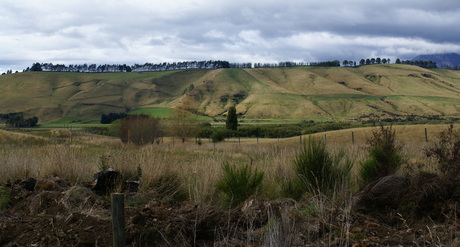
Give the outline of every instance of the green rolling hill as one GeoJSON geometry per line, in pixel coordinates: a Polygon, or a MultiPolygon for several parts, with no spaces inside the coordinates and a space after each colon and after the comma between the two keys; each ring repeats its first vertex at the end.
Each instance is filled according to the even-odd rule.
{"type": "Polygon", "coordinates": [[[400,115],[431,115],[460,116],[460,71],[440,69],[428,69],[407,65],[369,65],[355,68],[347,67],[306,67],[242,69],[189,70],[157,72],[104,73],[34,72],[0,75],[0,113],[15,112],[22,112],[39,117],[40,122],[48,122],[60,119],[98,119],[102,113],[139,111],[152,112],[156,109],[164,113],[167,108],[177,108],[211,117],[220,117],[225,115],[228,107],[235,105],[241,119],[254,120],[266,119],[291,120],[311,119],[316,120],[349,120],[372,114],[383,117],[390,117],[400,115]]]}

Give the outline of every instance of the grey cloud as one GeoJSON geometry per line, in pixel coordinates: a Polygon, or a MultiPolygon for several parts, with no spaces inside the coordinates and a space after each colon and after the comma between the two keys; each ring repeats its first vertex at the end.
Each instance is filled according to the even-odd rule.
{"type": "Polygon", "coordinates": [[[10,66],[27,66],[36,61],[52,62],[61,61],[105,63],[154,62],[177,60],[193,60],[224,59],[236,62],[265,62],[295,60],[309,61],[335,59],[358,59],[375,55],[407,58],[420,53],[444,51],[460,52],[460,33],[456,32],[456,27],[460,20],[460,3],[456,0],[439,1],[435,0],[422,1],[410,0],[369,1],[361,0],[340,1],[336,0],[309,1],[295,0],[288,1],[272,0],[241,1],[177,0],[173,2],[138,0],[70,0],[66,1],[50,0],[21,2],[14,0],[5,0],[0,7],[0,41],[3,45],[0,49],[5,61],[0,61],[1,70],[10,66]]]}

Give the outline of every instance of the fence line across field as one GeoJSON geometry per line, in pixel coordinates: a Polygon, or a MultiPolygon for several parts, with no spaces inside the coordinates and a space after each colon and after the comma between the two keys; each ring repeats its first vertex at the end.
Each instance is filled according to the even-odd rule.
{"type": "MultiPolygon", "coordinates": [[[[236,137],[230,137],[225,140],[225,142],[236,143],[240,144],[243,143],[252,142],[256,144],[264,143],[260,140],[266,139],[265,138],[255,137],[251,138],[247,137],[248,138],[236,137]]],[[[322,139],[324,144],[327,144],[329,135],[325,133],[324,134],[316,133],[318,134],[300,135],[298,138],[298,143],[302,145],[306,143],[306,138],[308,142],[309,135],[310,136],[316,136],[317,139],[322,139]]],[[[350,134],[350,141],[352,145],[357,144],[359,140],[359,136],[355,131],[351,131],[350,134]]],[[[424,141],[429,143],[428,129],[424,127],[424,141]]],[[[283,138],[277,137],[279,138],[267,138],[268,139],[274,139],[278,142],[283,139],[287,139],[288,138],[283,138]]]]}

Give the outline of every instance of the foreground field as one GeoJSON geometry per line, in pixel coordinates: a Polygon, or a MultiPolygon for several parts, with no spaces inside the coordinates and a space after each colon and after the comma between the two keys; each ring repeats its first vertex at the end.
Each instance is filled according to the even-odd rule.
{"type": "MultiPolygon", "coordinates": [[[[12,193],[11,201],[0,216],[0,246],[13,246],[37,245],[44,246],[111,246],[110,207],[107,196],[98,196],[82,184],[92,181],[95,173],[110,167],[120,171],[125,180],[140,180],[139,192],[126,196],[126,217],[129,246],[246,246],[253,245],[276,246],[411,246],[458,245],[460,228],[455,202],[441,203],[421,217],[406,214],[403,209],[374,211],[363,211],[356,207],[356,200],[360,193],[357,172],[360,162],[367,157],[366,142],[375,127],[321,133],[312,136],[326,142],[331,153],[338,153],[341,149],[353,160],[352,187],[337,188],[331,197],[319,194],[307,195],[296,201],[284,198],[282,185],[294,176],[293,162],[309,136],[280,139],[232,139],[215,144],[203,140],[203,144],[198,145],[192,139],[185,143],[166,138],[159,144],[140,146],[124,145],[117,139],[78,133],[70,137],[50,138],[0,131],[0,182],[1,188],[12,193]],[[223,175],[222,166],[227,163],[234,165],[247,165],[264,173],[263,187],[257,194],[235,208],[229,209],[223,203],[222,196],[216,189],[217,182],[223,175]],[[55,185],[48,188],[27,191],[21,182],[30,177],[55,185]]],[[[419,171],[431,172],[437,169],[434,161],[424,155],[424,148],[429,146],[447,126],[443,125],[420,125],[416,126],[395,126],[397,140],[404,145],[404,154],[409,162],[400,170],[401,174],[419,171]],[[426,143],[425,128],[429,138],[426,143]]]]}
{"type": "MultiPolygon", "coordinates": [[[[75,133],[72,138],[47,138],[39,136],[0,131],[1,154],[0,158],[3,165],[0,172],[0,181],[22,179],[29,176],[38,178],[42,178],[56,174],[63,178],[73,181],[86,181],[91,180],[94,173],[100,171],[101,167],[110,167],[121,171],[131,178],[135,178],[138,166],[143,170],[143,179],[152,180],[152,176],[161,175],[162,170],[167,172],[174,171],[185,176],[197,174],[205,181],[212,181],[219,175],[221,166],[224,162],[241,163],[249,163],[268,174],[268,178],[278,175],[277,170],[290,171],[296,153],[309,138],[315,138],[326,142],[332,151],[344,149],[350,154],[354,155],[357,164],[365,154],[366,141],[370,136],[375,128],[354,128],[289,138],[231,138],[221,143],[213,144],[206,140],[202,140],[203,145],[196,144],[192,138],[185,143],[169,138],[163,138],[162,143],[139,147],[130,145],[123,145],[119,139],[79,133],[75,133]]],[[[423,148],[428,145],[425,138],[425,128],[427,133],[429,142],[435,141],[442,130],[446,129],[448,125],[402,125],[393,127],[399,142],[403,143],[406,154],[410,159],[423,159],[423,148]]],[[[200,187],[192,190],[204,192],[200,187]]]]}

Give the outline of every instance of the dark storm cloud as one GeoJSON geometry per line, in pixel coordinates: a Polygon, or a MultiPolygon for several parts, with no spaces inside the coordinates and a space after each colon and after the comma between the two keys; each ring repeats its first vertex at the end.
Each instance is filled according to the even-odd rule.
{"type": "Polygon", "coordinates": [[[237,62],[271,62],[297,60],[308,62],[335,59],[358,59],[375,56],[410,59],[417,54],[443,52],[460,52],[460,33],[455,30],[460,20],[460,4],[456,1],[423,1],[379,0],[371,1],[361,0],[339,1],[333,0],[311,1],[296,0],[286,1],[272,0],[240,1],[181,0],[171,1],[125,0],[76,0],[60,1],[56,0],[26,1],[4,0],[0,6],[0,38],[1,48],[0,71],[22,69],[36,61],[59,63],[135,63],[192,60],[222,59],[237,62]]]}

